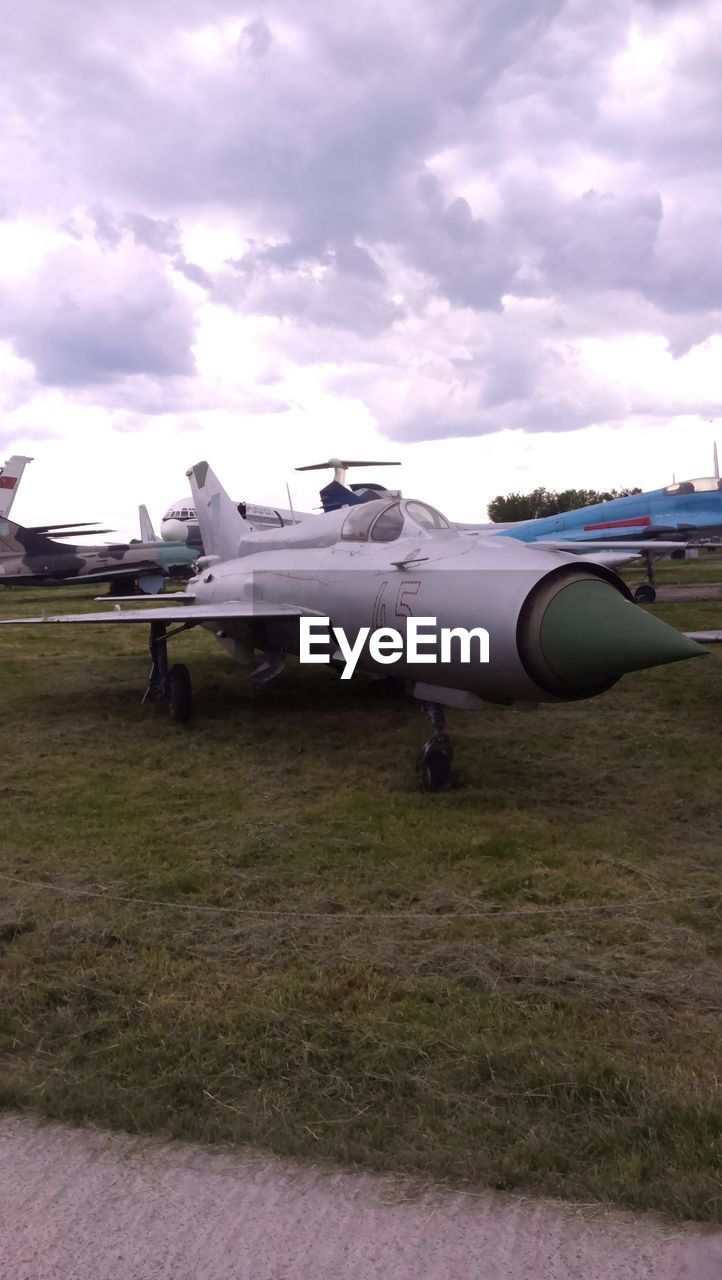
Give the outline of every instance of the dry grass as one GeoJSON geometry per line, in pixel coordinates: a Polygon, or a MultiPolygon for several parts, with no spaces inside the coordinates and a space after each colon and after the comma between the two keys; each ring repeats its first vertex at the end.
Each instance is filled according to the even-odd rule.
{"type": "MultiPolygon", "coordinates": [[[[59,1118],[205,1139],[247,1142],[285,1154],[331,1157],[375,1167],[657,1209],[679,1216],[713,1218],[719,1135],[719,736],[722,671],[717,657],[628,678],[604,699],[523,716],[497,709],[454,718],[458,788],[438,797],[419,794],[412,765],[425,725],[414,702],[383,700],[364,685],[342,686],[327,670],[290,671],[255,700],[209,637],[193,634],[177,643],[193,666],[199,711],[191,730],[137,704],[146,666],[140,634],[88,631],[0,632],[4,764],[0,782],[3,852],[1,894],[3,1100],[59,1118]]],[[[659,610],[679,626],[718,625],[718,606],[701,604],[659,610]]],[[[37,611],[40,592],[0,596],[4,612],[37,611]]]]}

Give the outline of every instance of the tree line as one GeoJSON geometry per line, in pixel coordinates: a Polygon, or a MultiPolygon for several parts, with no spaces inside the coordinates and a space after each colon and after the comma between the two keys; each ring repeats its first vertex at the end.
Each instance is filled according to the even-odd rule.
{"type": "Polygon", "coordinates": [[[599,491],[591,489],[567,489],[563,491],[550,491],[543,487],[539,487],[527,494],[511,493],[494,497],[488,506],[489,519],[493,522],[507,522],[540,518],[642,492],[641,488],[625,488],[606,491],[599,491]]]}

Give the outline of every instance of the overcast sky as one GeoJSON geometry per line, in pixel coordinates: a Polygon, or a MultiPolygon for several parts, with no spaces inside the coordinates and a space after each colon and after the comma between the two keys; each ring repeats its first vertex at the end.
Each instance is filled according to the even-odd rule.
{"type": "Polygon", "coordinates": [[[238,498],[283,503],[289,478],[297,507],[314,505],[315,477],[292,477],[292,467],[336,454],[400,459],[405,466],[388,476],[459,518],[480,518],[494,493],[536,486],[656,484],[708,471],[722,407],[722,6],[715,0],[395,0],[270,0],[245,6],[225,0],[6,0],[0,56],[0,402],[0,462],[13,451],[35,455],[14,513],[25,520],[100,518],[132,533],[135,505],[146,500],[156,516],[187,489],[184,472],[206,456],[238,498]]]}

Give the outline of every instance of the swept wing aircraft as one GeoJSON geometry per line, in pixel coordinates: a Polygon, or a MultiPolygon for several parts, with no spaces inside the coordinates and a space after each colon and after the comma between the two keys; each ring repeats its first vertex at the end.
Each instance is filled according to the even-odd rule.
{"type": "MultiPolygon", "coordinates": [[[[715,476],[673,483],[660,489],[610,500],[547,517],[508,523],[454,523],[455,528],[472,536],[478,534],[512,537],[525,543],[574,544],[574,550],[592,555],[597,562],[616,567],[640,557],[646,561],[647,582],[635,588],[634,597],[638,603],[653,603],[656,598],[654,560],[690,545],[722,537],[722,485],[715,446],[715,476]]],[[[376,483],[347,484],[347,468],[360,466],[399,465],[398,463],[356,462],[331,458],[328,462],[297,468],[300,472],[334,468],[334,479],[319,492],[323,510],[328,511],[370,500],[389,492],[376,483]]]]}
{"type": "MultiPolygon", "coordinates": [[[[476,534],[511,537],[526,543],[574,543],[576,552],[589,550],[597,562],[616,567],[640,557],[645,560],[647,581],[636,588],[633,596],[638,603],[653,603],[656,597],[654,561],[689,544],[722,536],[722,483],[718,474],[711,477],[673,483],[660,489],[619,498],[547,517],[510,523],[454,523],[454,527],[472,536],[476,534]]],[[[333,469],[333,479],[319,491],[322,508],[326,513],[387,495],[397,497],[401,494],[374,482],[347,483],[347,472],[350,467],[398,466],[398,462],[359,461],[335,458],[296,469],[302,471],[333,469]]],[[[188,496],[169,507],[160,525],[163,539],[184,541],[202,553],[203,545],[194,499],[188,496]]],[[[306,513],[239,502],[239,512],[260,528],[276,528],[309,518],[306,513]]]]}
{"type": "Polygon", "coordinates": [[[528,706],[589,698],[610,689],[625,673],[701,655],[705,650],[658,619],[635,607],[624,583],[609,570],[556,547],[527,546],[508,537],[466,537],[426,502],[383,497],[309,517],[293,526],[260,531],[245,521],[205,461],[188,471],[206,553],[185,592],[137,610],[120,606],[96,613],[0,620],[0,624],[149,625],[152,668],[145,698],[167,699],[172,717],[184,721],[191,715],[190,675],[183,664],[168,665],[167,646],[169,638],[198,625],[208,630],[234,658],[253,667],[251,678],[261,684],[281,674],[286,655],[300,653],[302,619],[313,619],[336,630],[323,660],[338,661],[342,635],[362,646],[359,668],[371,675],[388,677],[391,658],[367,641],[370,629],[393,628],[399,635],[432,618],[438,628],[483,628],[488,638],[488,661],[466,660],[460,643],[431,667],[428,656],[397,655],[393,674],[411,681],[431,720],[434,731],[421,750],[419,763],[425,787],[438,790],[449,783],[453,747],[445,725],[445,707],[480,708],[484,702],[528,706]]]}
{"type": "Polygon", "coordinates": [[[143,593],[160,591],[165,577],[178,567],[188,569],[195,559],[195,553],[184,545],[159,542],[142,542],[84,546],[60,542],[35,529],[29,529],[0,516],[0,584],[18,586],[108,582],[113,586],[121,583],[128,591],[135,583],[143,593]]]}

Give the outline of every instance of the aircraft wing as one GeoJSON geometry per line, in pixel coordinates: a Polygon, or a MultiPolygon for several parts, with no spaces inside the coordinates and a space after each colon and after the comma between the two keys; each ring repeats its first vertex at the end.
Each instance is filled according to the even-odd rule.
{"type": "Polygon", "coordinates": [[[606,567],[617,568],[630,563],[638,559],[640,554],[636,549],[626,550],[618,548],[616,551],[606,550],[584,554],[584,560],[590,562],[606,567]]]}
{"type": "MultiPolygon", "coordinates": [[[[608,541],[592,541],[558,540],[542,538],[526,543],[526,545],[557,550],[565,550],[591,552],[607,550],[640,555],[647,552],[654,555],[664,551],[681,550],[699,547],[699,542],[681,541],[667,541],[643,539],[636,540],[627,538],[608,541]]],[[[706,546],[720,545],[715,543],[705,543],[706,546]]]]}
{"type": "Polygon", "coordinates": [[[0,618],[0,625],[59,624],[151,623],[155,622],[176,623],[200,623],[210,621],[280,618],[291,618],[304,616],[323,617],[318,611],[291,605],[258,599],[250,600],[221,602],[214,604],[190,604],[178,606],[143,608],[137,610],[116,608],[92,613],[67,614],[12,618],[0,618]]]}
{"type": "MultiPolygon", "coordinates": [[[[165,577],[165,569],[161,563],[148,559],[135,564],[120,561],[106,567],[78,573],[70,576],[60,574],[56,576],[51,573],[45,576],[60,585],[91,585],[141,577],[165,577]]],[[[39,575],[38,586],[43,586],[42,575],[39,575]]],[[[82,555],[84,548],[78,547],[78,554],[82,555]]],[[[166,547],[173,547],[169,542],[166,547]]]]}
{"type": "Polygon", "coordinates": [[[707,644],[722,643],[722,631],[718,630],[716,631],[706,631],[690,632],[684,633],[688,638],[703,644],[707,644]]]}

